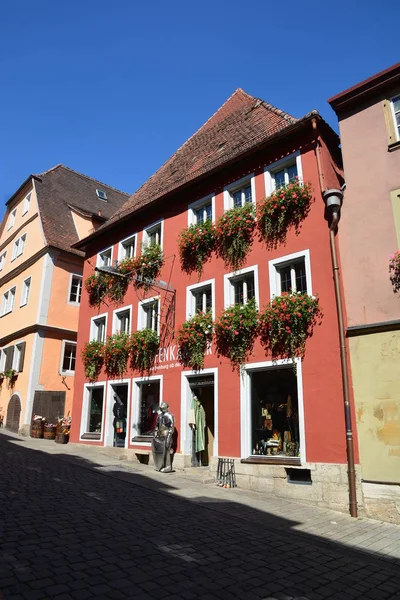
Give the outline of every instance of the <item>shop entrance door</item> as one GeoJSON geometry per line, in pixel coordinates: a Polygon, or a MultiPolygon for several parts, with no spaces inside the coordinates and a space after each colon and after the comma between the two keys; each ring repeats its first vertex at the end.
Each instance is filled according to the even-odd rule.
{"type": "Polygon", "coordinates": [[[191,420],[196,419],[196,427],[192,432],[192,462],[193,466],[208,466],[214,454],[215,426],[214,374],[206,374],[199,376],[194,376],[189,378],[189,383],[192,397],[191,404],[191,420]],[[196,407],[196,401],[200,404],[196,407]],[[198,400],[193,402],[193,398],[198,400]]]}
{"type": "Polygon", "coordinates": [[[11,398],[9,402],[7,410],[6,423],[5,427],[9,430],[13,432],[18,433],[20,421],[21,408],[21,404],[20,399],[18,395],[14,394],[11,398]]]}
{"type": "Polygon", "coordinates": [[[108,428],[109,432],[107,445],[120,448],[124,448],[127,447],[127,427],[128,405],[128,384],[112,384],[110,392],[111,412],[109,425],[108,428]]]}

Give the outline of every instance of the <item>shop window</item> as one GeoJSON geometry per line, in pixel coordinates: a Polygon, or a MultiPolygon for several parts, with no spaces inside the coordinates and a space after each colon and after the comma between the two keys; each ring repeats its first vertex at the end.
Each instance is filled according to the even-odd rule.
{"type": "Polygon", "coordinates": [[[285,186],[292,182],[297,180],[302,181],[302,167],[300,153],[298,152],[267,166],[264,171],[265,177],[265,183],[266,195],[269,196],[275,190],[285,186]]]}
{"type": "Polygon", "coordinates": [[[127,308],[121,309],[114,312],[113,327],[113,333],[130,333],[131,313],[131,307],[127,308]]]}
{"type": "Polygon", "coordinates": [[[253,174],[248,177],[239,180],[224,189],[224,204],[225,210],[241,207],[248,203],[255,202],[255,185],[254,176],[253,174]]]}
{"type": "Polygon", "coordinates": [[[187,287],[187,319],[201,312],[205,312],[211,310],[214,316],[214,280],[209,280],[209,281],[187,287]]]}
{"type": "Polygon", "coordinates": [[[283,293],[306,293],[312,296],[310,256],[309,250],[308,250],[269,261],[271,297],[279,296],[283,293]]]}
{"type": "Polygon", "coordinates": [[[159,333],[159,320],[160,316],[159,305],[159,298],[151,298],[144,301],[140,302],[139,306],[138,323],[138,328],[139,330],[147,328],[159,333]]]}
{"type": "Polygon", "coordinates": [[[199,224],[203,223],[207,220],[214,220],[214,211],[215,213],[214,205],[215,201],[213,196],[208,196],[197,201],[189,205],[189,225],[194,224],[199,224]]]}
{"type": "Polygon", "coordinates": [[[154,245],[158,245],[162,247],[163,241],[163,221],[160,221],[146,228],[143,232],[143,246],[154,245]]]}
{"type": "Polygon", "coordinates": [[[118,258],[120,261],[129,258],[133,258],[136,253],[136,235],[133,235],[119,243],[119,254],[118,258]]]}
{"type": "Polygon", "coordinates": [[[99,386],[95,387],[89,388],[89,394],[88,417],[86,432],[89,433],[96,434],[100,437],[102,430],[102,426],[104,403],[104,386],[99,386]]]}
{"type": "Polygon", "coordinates": [[[251,267],[231,274],[225,275],[225,306],[231,306],[235,304],[245,304],[250,300],[254,298],[256,299],[256,303],[258,306],[258,292],[257,267],[251,267]]]}
{"type": "Polygon", "coordinates": [[[90,339],[95,340],[101,342],[105,342],[106,330],[106,315],[102,315],[96,318],[92,318],[91,323],[91,334],[90,339]]]}
{"type": "Polygon", "coordinates": [[[71,277],[69,293],[69,302],[75,304],[79,304],[81,300],[82,284],[82,276],[78,275],[72,275],[71,277]]]}
{"type": "Polygon", "coordinates": [[[295,457],[300,457],[299,411],[298,404],[297,379],[292,367],[275,368],[255,371],[250,374],[251,390],[251,454],[276,458],[295,457]]]}
{"type": "Polygon", "coordinates": [[[97,259],[97,267],[106,267],[111,266],[112,258],[112,248],[107,248],[109,249],[104,250],[98,254],[97,259]]]}
{"type": "Polygon", "coordinates": [[[132,441],[139,441],[142,436],[148,436],[149,440],[151,440],[151,435],[155,428],[157,416],[157,412],[160,404],[160,380],[144,382],[137,383],[137,400],[136,415],[134,418],[133,430],[134,434],[132,441]]]}
{"type": "Polygon", "coordinates": [[[75,372],[76,354],[76,343],[72,342],[68,342],[64,340],[62,348],[62,360],[61,373],[72,374],[75,372]]]}
{"type": "Polygon", "coordinates": [[[29,299],[31,284],[31,277],[28,277],[28,278],[24,280],[22,289],[20,307],[27,305],[29,299]]]}

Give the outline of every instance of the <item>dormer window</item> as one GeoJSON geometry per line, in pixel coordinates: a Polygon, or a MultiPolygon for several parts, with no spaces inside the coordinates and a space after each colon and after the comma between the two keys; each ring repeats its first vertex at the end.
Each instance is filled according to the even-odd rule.
{"type": "Polygon", "coordinates": [[[96,189],[96,194],[100,200],[107,201],[107,196],[105,191],[104,190],[96,189]]]}

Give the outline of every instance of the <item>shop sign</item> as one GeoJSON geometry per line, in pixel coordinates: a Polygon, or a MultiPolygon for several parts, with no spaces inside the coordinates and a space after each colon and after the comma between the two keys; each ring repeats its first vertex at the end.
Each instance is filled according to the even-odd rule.
{"type": "MultiPolygon", "coordinates": [[[[156,371],[161,370],[165,370],[173,368],[183,368],[179,360],[179,350],[177,344],[173,344],[166,347],[161,347],[156,358],[154,370],[156,371]]],[[[213,355],[212,345],[206,350],[206,355],[213,355]]]]}

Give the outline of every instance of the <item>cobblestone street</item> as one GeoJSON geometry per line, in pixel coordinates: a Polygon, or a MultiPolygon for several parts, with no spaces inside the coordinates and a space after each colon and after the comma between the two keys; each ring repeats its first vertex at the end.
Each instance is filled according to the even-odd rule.
{"type": "MultiPolygon", "coordinates": [[[[187,493],[175,493],[179,486],[179,477],[151,473],[133,465],[129,468],[97,465],[83,457],[62,455],[63,450],[52,446],[52,454],[30,447],[33,441],[8,435],[4,430],[0,435],[1,474],[0,487],[1,512],[0,531],[0,587],[2,600],[132,599],[201,600],[238,598],[248,600],[400,599],[400,564],[395,552],[381,553],[362,547],[362,543],[384,531],[382,550],[389,547],[389,539],[398,548],[400,544],[400,530],[394,526],[384,526],[375,521],[356,521],[332,511],[324,522],[360,529],[351,535],[360,540],[357,547],[324,538],[324,527],[315,526],[313,532],[295,529],[296,521],[269,511],[265,496],[258,495],[262,510],[239,502],[240,494],[235,490],[221,490],[196,482],[188,485],[187,493]]],[[[315,509],[316,524],[327,513],[315,509]]],[[[299,516],[309,508],[298,504],[299,516]]],[[[285,501],[281,501],[283,515],[285,501]]]]}

